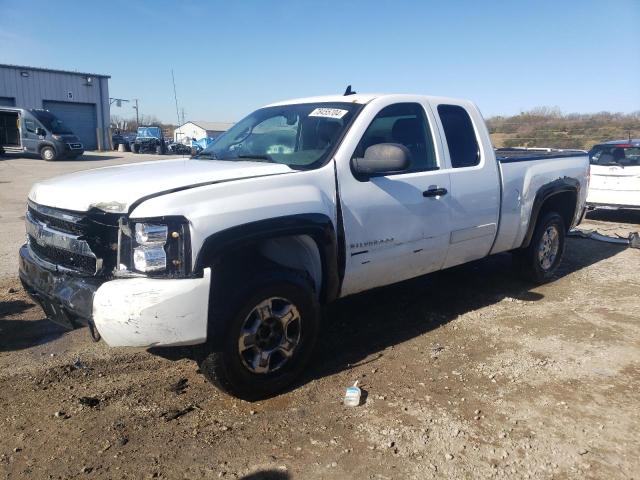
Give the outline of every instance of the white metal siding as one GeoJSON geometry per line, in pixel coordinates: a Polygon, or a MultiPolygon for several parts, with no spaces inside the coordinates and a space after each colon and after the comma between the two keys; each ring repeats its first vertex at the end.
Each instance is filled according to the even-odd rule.
{"type": "Polygon", "coordinates": [[[192,138],[199,140],[207,136],[207,131],[191,122],[187,122],[187,123],[181,126],[174,131],[174,141],[178,142],[182,142],[190,144],[192,138]]]}

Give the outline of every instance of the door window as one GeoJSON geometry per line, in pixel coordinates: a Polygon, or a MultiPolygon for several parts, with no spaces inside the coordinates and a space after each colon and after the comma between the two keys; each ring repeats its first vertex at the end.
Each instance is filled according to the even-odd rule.
{"type": "Polygon", "coordinates": [[[448,146],[451,163],[453,168],[459,168],[475,166],[480,163],[480,152],[472,122],[466,110],[460,106],[441,104],[437,108],[444,131],[448,146]]]}
{"type": "Polygon", "coordinates": [[[418,172],[438,169],[433,141],[422,106],[415,103],[400,103],[387,106],[378,113],[365,132],[354,153],[354,157],[362,159],[367,148],[380,143],[394,143],[404,145],[409,151],[411,155],[411,165],[408,172],[418,172]]]}
{"type": "Polygon", "coordinates": [[[24,122],[25,127],[28,132],[35,133],[36,131],[36,125],[34,121],[26,119],[24,122]]]}

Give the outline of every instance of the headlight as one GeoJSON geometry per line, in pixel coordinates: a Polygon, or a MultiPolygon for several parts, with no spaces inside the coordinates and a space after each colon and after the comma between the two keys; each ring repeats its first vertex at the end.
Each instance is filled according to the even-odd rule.
{"type": "Polygon", "coordinates": [[[166,225],[162,225],[143,223],[137,223],[135,226],[135,238],[137,243],[144,245],[159,243],[164,244],[166,243],[168,232],[168,228],[166,225]]]}
{"type": "Polygon", "coordinates": [[[56,134],[52,134],[52,138],[56,140],[61,140],[64,138],[60,135],[56,134]]]}
{"type": "Polygon", "coordinates": [[[167,260],[166,253],[164,249],[164,245],[159,244],[154,246],[148,247],[144,246],[135,248],[133,257],[135,269],[142,272],[148,272],[165,270],[167,260]]]}
{"type": "Polygon", "coordinates": [[[138,272],[147,274],[151,276],[182,277],[189,275],[191,266],[190,233],[187,220],[181,217],[166,217],[162,219],[128,223],[124,218],[120,223],[118,266],[117,270],[124,276],[128,272],[138,272]]]}

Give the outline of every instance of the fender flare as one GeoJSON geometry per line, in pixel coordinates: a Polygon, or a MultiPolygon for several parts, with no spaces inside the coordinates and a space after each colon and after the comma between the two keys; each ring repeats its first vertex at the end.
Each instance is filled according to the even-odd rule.
{"type": "Polygon", "coordinates": [[[316,243],[319,252],[322,265],[322,285],[320,293],[320,299],[323,304],[338,298],[342,279],[338,268],[339,247],[335,228],[332,221],[327,215],[318,213],[298,214],[266,219],[235,226],[215,233],[206,238],[196,257],[194,271],[198,272],[214,263],[226,253],[265,239],[295,235],[309,235],[316,243]]]}
{"type": "MultiPolygon", "coordinates": [[[[570,177],[563,177],[543,185],[539,189],[534,200],[531,212],[528,228],[522,243],[521,248],[526,248],[529,246],[535,230],[540,212],[544,204],[547,200],[555,195],[562,193],[569,192],[576,194],[576,200],[579,199],[580,183],[577,179],[570,177]]],[[[576,210],[578,207],[578,200],[576,203],[572,218],[575,218],[576,210]]],[[[567,224],[567,229],[571,226],[567,224]]]]}

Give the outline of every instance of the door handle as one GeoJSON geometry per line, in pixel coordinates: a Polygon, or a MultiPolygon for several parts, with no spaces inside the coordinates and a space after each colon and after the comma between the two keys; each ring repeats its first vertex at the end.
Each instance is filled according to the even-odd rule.
{"type": "Polygon", "coordinates": [[[446,195],[448,192],[446,188],[438,187],[434,188],[431,188],[423,192],[423,197],[433,197],[446,195]]]}

